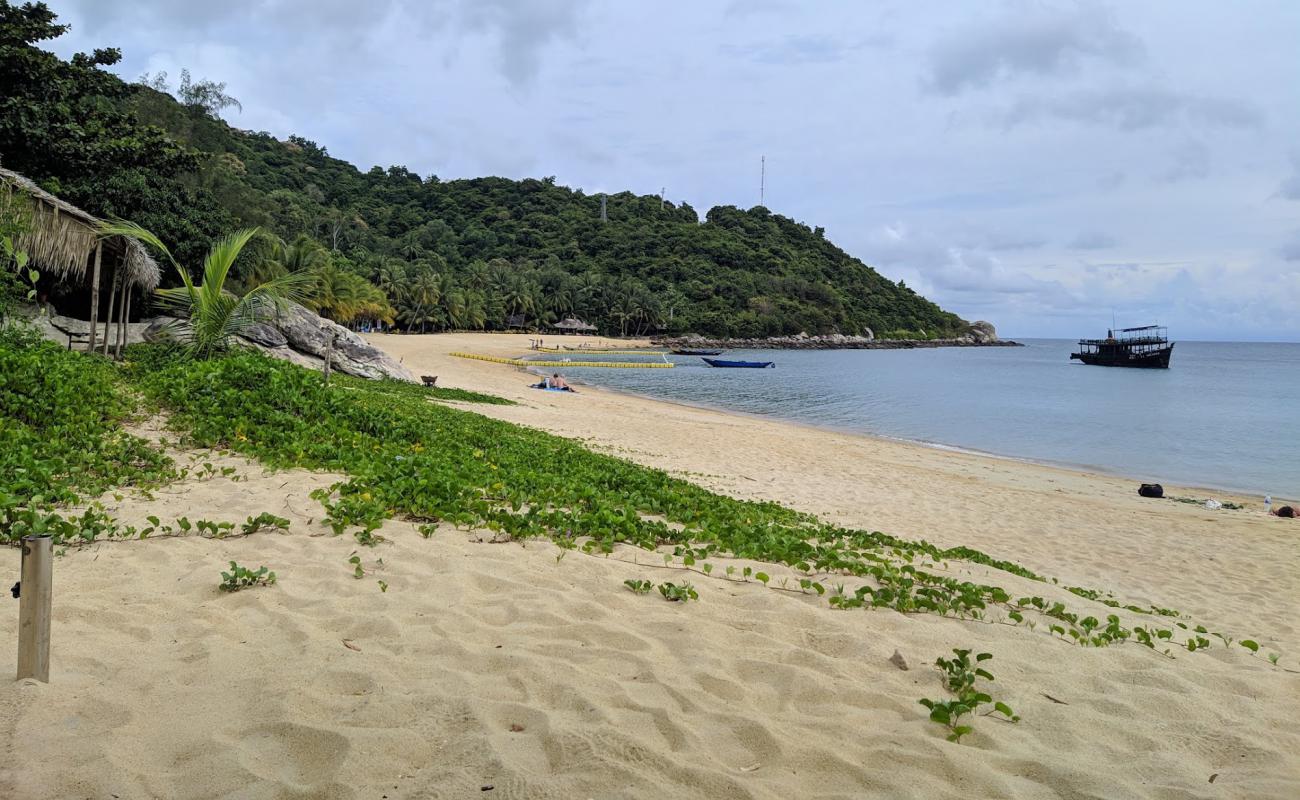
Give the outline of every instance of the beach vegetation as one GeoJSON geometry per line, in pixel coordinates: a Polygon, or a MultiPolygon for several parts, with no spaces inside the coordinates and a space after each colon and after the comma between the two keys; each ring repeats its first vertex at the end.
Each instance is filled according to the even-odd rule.
{"type": "Polygon", "coordinates": [[[624,585],[631,591],[636,594],[642,595],[647,594],[654,588],[655,584],[651,581],[644,579],[629,579],[624,581],[624,585]]]}
{"type": "Polygon", "coordinates": [[[675,602],[683,602],[693,600],[698,600],[698,592],[690,582],[684,582],[680,585],[669,582],[659,583],[658,590],[663,597],[667,600],[675,602]]]}
{"type": "Polygon", "coordinates": [[[100,232],[105,236],[126,236],[147,245],[171,262],[181,282],[180,286],[155,291],[154,304],[178,317],[165,328],[165,333],[175,340],[191,356],[205,359],[228,349],[236,336],[247,334],[252,327],[272,321],[277,312],[285,309],[288,303],[305,299],[308,288],[316,278],[306,271],[290,272],[262,282],[238,296],[226,287],[232,268],[247,244],[260,232],[255,227],[217,238],[203,261],[201,283],[195,283],[188,270],[180,265],[158,237],[137,224],[125,221],[104,223],[100,232]]]}
{"type": "Polygon", "coordinates": [[[975,730],[969,722],[963,722],[963,718],[976,715],[980,707],[987,705],[994,706],[987,714],[998,714],[1003,719],[1014,723],[1021,720],[1006,703],[994,700],[992,696],[976,687],[977,677],[992,683],[994,676],[981,665],[994,657],[989,653],[978,653],[971,659],[971,649],[953,649],[954,658],[938,658],[935,663],[942,676],[943,685],[954,697],[950,700],[921,699],[919,703],[929,709],[929,719],[948,728],[947,740],[958,744],[962,738],[975,730]]]}
{"type": "Polygon", "coordinates": [[[254,571],[238,564],[234,561],[229,561],[230,569],[221,573],[222,579],[218,589],[225,592],[234,592],[256,586],[270,586],[276,583],[276,573],[268,570],[267,566],[261,566],[254,571]]]}
{"type": "MultiPolygon", "coordinates": [[[[287,521],[268,513],[250,517],[241,527],[227,521],[151,518],[147,526],[120,525],[94,498],[111,489],[148,490],[178,478],[180,473],[159,447],[123,431],[122,423],[146,411],[163,410],[185,446],[244,454],[273,467],[299,467],[341,472],[343,480],[314,494],[335,533],[351,532],[362,547],[383,541],[377,532],[388,518],[406,518],[427,536],[442,525],[490,531],[495,542],[547,538],[565,552],[607,556],[626,546],[660,553],[666,568],[689,571],[703,579],[728,580],[712,567],[721,559],[738,559],[772,566],[739,568],[740,581],[753,579],[770,589],[823,595],[834,609],[880,609],[1042,629],[1064,642],[1097,647],[1133,642],[1172,657],[1174,650],[1194,653],[1234,638],[1189,621],[1175,609],[1124,602],[1105,590],[1064,586],[1083,603],[1100,603],[1113,613],[1093,614],[1036,594],[1016,598],[995,583],[961,578],[958,565],[979,565],[1049,585],[1051,581],[1018,564],[975,550],[838,527],[775,503],[744,501],[717,494],[664,472],[588,450],[583,444],[433,402],[420,394],[379,384],[374,392],[340,384],[325,386],[314,372],[252,352],[230,351],[201,361],[165,351],[135,350],[122,366],[72,353],[16,329],[0,332],[0,465],[0,538],[11,542],[28,533],[49,532],[60,546],[110,539],[190,535],[221,538],[287,527],[287,521]]],[[[194,478],[206,480],[223,472],[202,459],[194,478]]],[[[348,563],[358,579],[367,572],[355,552],[348,563]]],[[[1254,639],[1237,641],[1254,655],[1260,648],[1254,639]]]]}

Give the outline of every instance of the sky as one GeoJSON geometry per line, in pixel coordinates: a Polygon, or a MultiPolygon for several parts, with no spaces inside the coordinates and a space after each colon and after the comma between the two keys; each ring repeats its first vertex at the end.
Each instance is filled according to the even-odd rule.
{"type": "Polygon", "coordinates": [[[106,45],[122,48],[124,59],[113,69],[129,80],[160,71],[222,81],[243,106],[223,114],[235,127],[308,137],[361,168],[396,165],[444,179],[481,176],[544,177],[587,191],[659,193],[700,210],[724,204],[747,208],[760,202],[760,160],[766,158],[765,206],[816,227],[844,249],[965,318],[991,320],[1003,336],[1093,337],[1111,325],[1167,324],[1174,339],[1300,340],[1300,2],[1167,0],[1140,3],[751,0],[486,0],[49,0],[72,30],[49,47],[64,56],[106,45]]]}

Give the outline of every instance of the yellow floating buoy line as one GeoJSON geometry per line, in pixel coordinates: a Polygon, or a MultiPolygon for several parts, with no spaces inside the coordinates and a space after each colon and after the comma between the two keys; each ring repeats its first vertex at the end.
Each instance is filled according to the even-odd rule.
{"type": "Polygon", "coordinates": [[[534,348],[535,352],[572,355],[592,354],[609,355],[662,355],[668,352],[664,350],[636,349],[612,349],[586,348],[572,349],[544,348],[534,348]]]}
{"type": "Polygon", "coordinates": [[[500,357],[460,352],[451,352],[450,356],[522,367],[542,367],[569,368],[582,367],[631,369],[640,368],[671,368],[675,366],[672,362],[612,362],[588,361],[547,361],[500,357]]]}

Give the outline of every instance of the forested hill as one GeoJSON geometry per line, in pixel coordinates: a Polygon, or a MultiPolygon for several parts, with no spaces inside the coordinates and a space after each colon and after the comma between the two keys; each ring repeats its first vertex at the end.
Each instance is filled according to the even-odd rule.
{"type": "Polygon", "coordinates": [[[966,323],[900,284],[890,281],[825,239],[823,232],[761,208],[713,207],[702,220],[691,206],[625,192],[607,197],[607,221],[600,219],[600,197],[554,184],[554,180],[489,178],[443,181],[398,167],[361,171],[305,138],[278,139],[231,128],[218,115],[233,104],[221,84],[182,77],[175,86],[164,77],[129,85],[103,69],[119,60],[117,50],[103,50],[65,62],[35,46],[62,31],[43,4],[20,6],[0,0],[0,162],[96,214],[139,220],[195,263],[212,237],[236,227],[260,225],[293,246],[273,247],[269,242],[251,254],[240,278],[250,285],[273,271],[306,266],[322,271],[317,307],[342,321],[384,316],[415,329],[502,328],[512,316],[529,324],[577,314],[609,333],[683,332],[750,337],[809,332],[933,337],[964,332],[966,323]]]}

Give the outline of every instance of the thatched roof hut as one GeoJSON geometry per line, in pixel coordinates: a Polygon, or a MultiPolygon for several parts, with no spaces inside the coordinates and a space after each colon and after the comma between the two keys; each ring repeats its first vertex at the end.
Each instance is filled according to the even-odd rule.
{"type": "MultiPolygon", "coordinates": [[[[86,272],[99,239],[100,219],[43,190],[31,180],[17,173],[0,167],[0,183],[6,191],[18,190],[32,199],[33,213],[29,230],[19,238],[18,247],[26,252],[37,267],[67,282],[85,281],[86,272]]],[[[161,274],[159,266],[138,241],[124,237],[106,238],[104,253],[121,266],[130,286],[151,292],[159,286],[161,274]]]]}
{"type": "Polygon", "coordinates": [[[548,327],[563,333],[574,333],[578,334],[589,333],[594,333],[597,329],[597,327],[579,319],[570,317],[555,323],[550,324],[548,327]]]}
{"type": "Polygon", "coordinates": [[[118,288],[122,287],[122,299],[119,303],[119,352],[129,311],[132,290],[150,293],[159,286],[161,275],[159,266],[138,241],[125,237],[100,237],[100,219],[43,190],[31,180],[15,172],[0,167],[0,190],[10,197],[17,193],[28,197],[31,207],[31,216],[25,231],[18,238],[17,247],[28,254],[32,264],[40,271],[64,284],[83,287],[88,283],[91,293],[89,349],[95,348],[102,271],[107,268],[110,291],[109,304],[104,333],[104,352],[108,352],[109,327],[114,311],[113,304],[118,288]]]}

